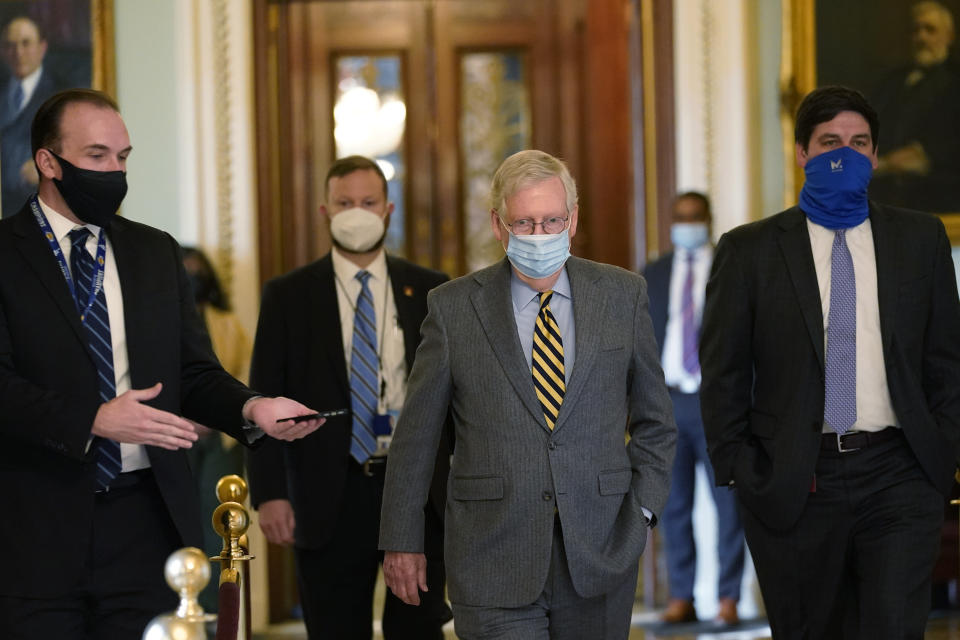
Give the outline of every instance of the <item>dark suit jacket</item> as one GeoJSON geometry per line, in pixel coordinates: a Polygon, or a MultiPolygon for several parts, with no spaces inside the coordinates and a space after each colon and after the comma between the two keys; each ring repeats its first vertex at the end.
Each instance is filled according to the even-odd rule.
{"type": "MultiPolygon", "coordinates": [[[[96,370],[76,308],[58,264],[33,215],[25,208],[16,216],[0,221],[0,334],[0,432],[5,446],[0,447],[0,510],[7,523],[0,528],[0,548],[9,550],[0,575],[0,596],[53,597],[67,592],[78,581],[88,554],[95,486],[93,453],[87,451],[88,438],[100,402],[96,370]]],[[[177,243],[168,234],[116,216],[109,232],[122,288],[126,337],[132,389],[143,389],[162,381],[163,391],[150,404],[240,437],[242,404],[254,394],[223,371],[213,354],[196,311],[177,243]]],[[[196,492],[184,452],[147,447],[156,481],[184,544],[198,546],[202,541],[196,492]]]]}
{"type": "MultiPolygon", "coordinates": [[[[32,158],[32,152],[30,131],[33,118],[40,105],[56,92],[66,87],[63,81],[44,68],[33,94],[25,106],[16,114],[10,113],[6,100],[0,99],[0,172],[0,183],[2,187],[0,194],[3,216],[10,216],[19,211],[26,201],[37,189],[36,185],[24,181],[20,175],[20,166],[32,158]]],[[[10,89],[9,78],[0,88],[0,96],[8,96],[10,89]]]]}
{"type": "MultiPolygon", "coordinates": [[[[796,206],[770,218],[740,227],[724,235],[717,247],[707,293],[700,352],[703,375],[701,402],[709,450],[719,486],[735,482],[742,503],[771,528],[789,528],[801,516],[811,484],[819,452],[824,408],[824,335],[821,302],[805,215],[796,206]]],[[[885,368],[893,408],[911,448],[930,481],[946,496],[952,486],[960,438],[960,308],[949,241],[938,217],[871,203],[870,215],[876,255],[879,310],[885,368]]]]}
{"type": "Polygon", "coordinates": [[[665,340],[666,327],[668,320],[670,301],[670,281],[671,281],[674,252],[671,251],[646,266],[642,274],[647,281],[650,313],[655,338],[660,349],[661,358],[665,340]]]}
{"type": "MultiPolygon", "coordinates": [[[[251,369],[251,384],[264,392],[293,398],[319,410],[349,408],[351,403],[347,360],[344,353],[332,256],[328,256],[269,282],[264,289],[251,369]]],[[[296,545],[305,548],[320,548],[330,540],[337,524],[350,457],[352,415],[333,417],[314,433],[295,443],[283,443],[269,439],[249,460],[250,491],[254,506],[271,499],[289,499],[296,514],[296,545]]],[[[420,326],[426,314],[426,295],[429,290],[447,280],[447,276],[388,255],[387,265],[400,324],[404,334],[407,367],[411,369],[420,338],[420,326]]],[[[442,519],[449,452],[441,445],[434,485],[434,516],[442,519]]]]}

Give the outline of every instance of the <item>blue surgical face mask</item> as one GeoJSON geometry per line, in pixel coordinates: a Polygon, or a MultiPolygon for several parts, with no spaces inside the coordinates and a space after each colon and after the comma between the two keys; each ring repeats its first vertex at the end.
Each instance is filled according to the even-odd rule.
{"type": "Polygon", "coordinates": [[[512,265],[522,274],[533,279],[541,279],[553,275],[562,267],[570,256],[570,246],[569,229],[556,234],[546,234],[516,235],[508,230],[509,238],[506,253],[512,265]]]}
{"type": "Polygon", "coordinates": [[[869,215],[867,188],[872,176],[872,164],[870,158],[851,148],[845,146],[819,155],[809,160],[804,168],[806,179],[799,198],[799,207],[814,222],[830,229],[852,228],[863,222],[869,215]]]}
{"type": "Polygon", "coordinates": [[[692,223],[675,223],[671,225],[671,241],[674,246],[689,250],[693,250],[698,248],[707,244],[709,240],[709,228],[706,223],[698,222],[692,223]]]}

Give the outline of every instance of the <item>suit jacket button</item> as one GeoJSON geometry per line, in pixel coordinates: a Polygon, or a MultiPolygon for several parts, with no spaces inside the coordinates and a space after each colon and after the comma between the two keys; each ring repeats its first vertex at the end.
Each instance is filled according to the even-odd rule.
{"type": "Polygon", "coordinates": [[[553,497],[551,493],[545,491],[542,495],[542,499],[545,501],[550,501],[554,498],[553,497]]]}
{"type": "Polygon", "coordinates": [[[548,449],[552,451],[556,449],[557,447],[556,443],[555,443],[551,441],[548,445],[548,449]]]}

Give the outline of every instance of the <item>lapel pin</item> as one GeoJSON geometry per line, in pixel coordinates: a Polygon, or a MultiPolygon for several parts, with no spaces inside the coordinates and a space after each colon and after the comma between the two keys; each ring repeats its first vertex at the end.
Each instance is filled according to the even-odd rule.
{"type": "Polygon", "coordinates": [[[407,285],[403,287],[403,292],[406,297],[412,297],[414,293],[414,290],[412,286],[407,285]]]}

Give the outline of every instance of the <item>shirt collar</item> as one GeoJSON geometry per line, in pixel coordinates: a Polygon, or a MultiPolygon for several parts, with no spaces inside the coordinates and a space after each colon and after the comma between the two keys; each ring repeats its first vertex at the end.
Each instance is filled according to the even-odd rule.
{"type": "MultiPolygon", "coordinates": [[[[515,272],[511,268],[511,295],[515,312],[519,312],[532,302],[536,300],[539,307],[538,295],[540,293],[531,287],[517,276],[515,272]]],[[[566,266],[564,266],[553,288],[554,294],[562,296],[568,300],[572,299],[569,279],[566,266]]]]}
{"type": "MultiPolygon", "coordinates": [[[[821,237],[828,238],[832,241],[835,235],[836,230],[825,227],[815,222],[807,216],[805,217],[809,234],[821,237]]],[[[869,232],[873,231],[869,215],[865,220],[856,226],[845,229],[848,235],[856,230],[863,228],[869,232]]]]}
{"type": "Polygon", "coordinates": [[[80,225],[73,222],[51,207],[38,197],[37,199],[41,209],[47,220],[58,242],[62,242],[72,230],[81,226],[85,226],[91,233],[94,237],[98,237],[101,227],[92,224],[80,225]]]}
{"type": "Polygon", "coordinates": [[[712,255],[713,247],[709,242],[692,250],[681,247],[675,247],[674,254],[678,260],[686,261],[691,254],[694,256],[694,261],[699,262],[705,258],[709,258],[712,255]]]}
{"type": "MultiPolygon", "coordinates": [[[[334,249],[331,249],[334,273],[346,287],[348,283],[355,281],[356,274],[362,269],[334,249]]],[[[385,251],[381,250],[370,264],[364,270],[370,273],[373,281],[378,282],[385,282],[387,277],[387,266],[386,262],[385,251]]]]}

